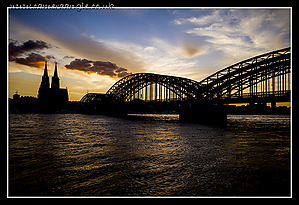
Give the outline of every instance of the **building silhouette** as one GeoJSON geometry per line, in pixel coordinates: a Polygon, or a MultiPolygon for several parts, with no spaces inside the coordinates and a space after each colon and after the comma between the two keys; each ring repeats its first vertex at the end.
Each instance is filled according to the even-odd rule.
{"type": "Polygon", "coordinates": [[[52,78],[51,88],[59,89],[60,88],[59,84],[59,80],[57,70],[57,64],[55,61],[55,65],[54,76],[52,78]]]}
{"type": "Polygon", "coordinates": [[[60,88],[60,84],[59,82],[60,80],[58,76],[57,67],[57,63],[55,63],[55,67],[54,74],[52,78],[51,89],[50,87],[49,78],[47,70],[47,60],[45,63],[45,67],[41,82],[40,87],[38,91],[38,99],[41,105],[41,109],[45,111],[52,111],[60,109],[64,107],[64,106],[68,101],[68,93],[67,89],[64,89],[60,88]]]}

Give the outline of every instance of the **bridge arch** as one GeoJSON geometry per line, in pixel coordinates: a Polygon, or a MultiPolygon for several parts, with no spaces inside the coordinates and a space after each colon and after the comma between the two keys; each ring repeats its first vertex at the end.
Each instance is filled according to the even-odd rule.
{"type": "Polygon", "coordinates": [[[100,102],[104,102],[108,100],[109,98],[106,94],[94,93],[88,93],[82,97],[80,101],[85,103],[100,102]]]}
{"type": "Polygon", "coordinates": [[[274,94],[276,91],[281,92],[288,92],[290,89],[290,79],[291,67],[290,63],[291,51],[290,47],[270,52],[244,60],[220,70],[209,76],[199,82],[199,93],[201,93],[203,98],[210,100],[217,98],[217,99],[225,97],[229,98],[234,97],[242,97],[245,90],[252,96],[257,94],[259,90],[264,97],[272,92],[274,94]]]}
{"type": "MultiPolygon", "coordinates": [[[[148,95],[155,94],[155,100],[165,100],[170,99],[170,91],[175,95],[177,99],[191,99],[196,98],[199,87],[198,82],[190,79],[180,77],[164,75],[157,74],[151,73],[137,73],[125,77],[116,82],[105,94],[112,96],[115,100],[124,101],[128,101],[137,94],[139,95],[139,99],[146,98],[148,95]],[[152,86],[148,89],[148,88],[149,86],[152,86]]],[[[153,97],[148,97],[152,100],[153,100],[153,97]]]]}

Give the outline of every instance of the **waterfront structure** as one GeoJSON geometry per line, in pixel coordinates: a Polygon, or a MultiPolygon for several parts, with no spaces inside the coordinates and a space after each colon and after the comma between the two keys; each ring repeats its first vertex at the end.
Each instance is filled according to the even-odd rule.
{"type": "MultiPolygon", "coordinates": [[[[248,103],[253,107],[256,103],[265,107],[267,103],[271,103],[271,108],[276,108],[276,102],[290,102],[291,88],[291,47],[277,50],[262,54],[242,61],[229,66],[216,72],[200,81],[189,79],[182,77],[165,75],[150,73],[137,73],[126,76],[117,81],[106,93],[105,98],[115,103],[125,103],[132,102],[136,104],[138,101],[147,103],[151,107],[156,107],[157,109],[166,103],[177,105],[180,110],[180,119],[189,119],[196,118],[197,121],[214,122],[218,119],[221,121],[226,118],[227,109],[224,105],[239,103],[248,103]]],[[[82,97],[81,102],[88,103],[94,107],[97,101],[98,107],[102,107],[103,94],[89,93],[82,97]]]]}
{"type": "Polygon", "coordinates": [[[55,63],[55,67],[54,74],[52,78],[51,88],[50,86],[49,79],[47,68],[47,62],[45,62],[45,66],[44,71],[42,78],[42,79],[38,93],[38,99],[42,104],[44,109],[59,108],[63,105],[68,102],[68,93],[67,89],[60,88],[58,73],[57,68],[57,63],[55,63]]]}

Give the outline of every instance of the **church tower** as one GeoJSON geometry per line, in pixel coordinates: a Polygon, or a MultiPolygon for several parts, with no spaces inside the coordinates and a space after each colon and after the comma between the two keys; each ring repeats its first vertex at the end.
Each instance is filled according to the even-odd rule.
{"type": "Polygon", "coordinates": [[[54,89],[59,89],[60,87],[59,83],[59,79],[57,69],[57,64],[55,61],[55,65],[54,76],[52,78],[51,88],[54,89]]]}
{"type": "Polygon", "coordinates": [[[44,74],[43,74],[41,83],[40,87],[43,88],[49,88],[49,79],[47,69],[47,61],[45,61],[45,65],[44,74]]]}
{"type": "Polygon", "coordinates": [[[58,76],[57,65],[57,63],[55,63],[54,75],[53,75],[51,84],[51,88],[50,89],[49,81],[49,77],[47,71],[47,62],[45,62],[45,67],[44,72],[38,93],[39,107],[40,112],[53,112],[58,111],[67,107],[68,97],[68,93],[67,89],[61,89],[59,83],[60,80],[58,76]]]}

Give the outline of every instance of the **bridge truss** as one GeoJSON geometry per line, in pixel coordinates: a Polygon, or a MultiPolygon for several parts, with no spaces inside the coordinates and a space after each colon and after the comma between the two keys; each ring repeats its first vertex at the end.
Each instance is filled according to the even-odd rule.
{"type": "Polygon", "coordinates": [[[271,95],[283,95],[291,90],[290,81],[291,66],[290,61],[291,52],[290,47],[282,49],[263,54],[237,63],[221,70],[207,77],[199,82],[200,88],[199,92],[200,98],[204,98],[210,100],[216,99],[231,98],[250,97],[254,96],[267,97],[271,95]]]}
{"type": "Polygon", "coordinates": [[[146,101],[153,101],[151,100],[160,101],[168,101],[176,99],[177,100],[192,99],[196,97],[199,86],[198,82],[190,79],[179,77],[174,76],[162,75],[151,73],[137,73],[125,77],[116,82],[107,92],[106,94],[110,95],[116,100],[125,101],[129,101],[135,99],[140,99],[146,101]]]}
{"type": "Polygon", "coordinates": [[[105,101],[109,100],[109,96],[105,95],[107,94],[93,93],[88,93],[82,97],[80,101],[83,102],[87,103],[98,102],[107,102],[105,101]]]}

